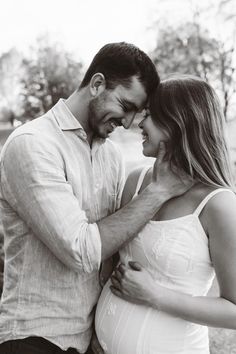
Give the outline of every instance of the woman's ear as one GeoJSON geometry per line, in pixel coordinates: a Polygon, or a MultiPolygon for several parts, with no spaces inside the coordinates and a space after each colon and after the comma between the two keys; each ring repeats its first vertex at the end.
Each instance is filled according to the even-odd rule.
{"type": "Polygon", "coordinates": [[[90,81],[90,83],[89,87],[91,95],[94,97],[98,95],[103,92],[106,88],[106,81],[104,75],[101,73],[97,73],[93,75],[90,81]]]}

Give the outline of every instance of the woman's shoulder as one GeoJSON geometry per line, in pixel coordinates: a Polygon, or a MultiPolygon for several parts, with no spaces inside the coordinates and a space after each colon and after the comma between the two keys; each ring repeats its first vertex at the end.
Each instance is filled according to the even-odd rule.
{"type": "Polygon", "coordinates": [[[209,186],[199,183],[190,189],[186,194],[198,204],[202,203],[207,204],[204,206],[220,206],[222,200],[228,200],[232,199],[232,198],[236,200],[234,191],[232,189],[225,187],[221,187],[209,186]]]}
{"type": "Polygon", "coordinates": [[[236,210],[236,196],[234,192],[229,188],[221,187],[217,188],[211,187],[207,187],[201,192],[205,195],[201,203],[203,203],[202,208],[202,213],[201,217],[203,224],[205,224],[207,228],[218,225],[222,225],[226,222],[230,222],[235,220],[236,210]]]}
{"type": "MultiPolygon", "coordinates": [[[[123,193],[123,205],[127,203],[132,199],[136,191],[140,176],[141,176],[142,172],[143,172],[147,171],[148,176],[150,174],[151,166],[150,166],[148,171],[146,170],[148,169],[144,166],[139,166],[131,171],[128,175],[125,185],[123,193]],[[125,203],[124,202],[125,199],[125,203]]],[[[144,175],[144,180],[142,184],[146,183],[146,175],[144,175]]]]}
{"type": "Polygon", "coordinates": [[[195,212],[197,212],[200,218],[203,227],[207,235],[209,235],[209,230],[215,228],[216,225],[221,227],[226,221],[231,222],[232,218],[235,219],[236,211],[236,197],[234,193],[231,189],[224,187],[218,187],[202,185],[198,186],[191,191],[190,198],[194,203],[195,207],[195,212]]]}
{"type": "Polygon", "coordinates": [[[209,194],[205,197],[207,198],[208,197],[209,199],[206,204],[206,211],[215,215],[215,214],[220,213],[224,213],[232,210],[233,209],[235,213],[236,211],[236,197],[235,193],[232,189],[228,188],[222,188],[217,188],[209,192],[209,194]]]}
{"type": "Polygon", "coordinates": [[[145,166],[140,166],[132,170],[129,174],[127,178],[125,187],[129,190],[130,194],[134,195],[136,190],[137,185],[142,172],[144,170],[145,166]]]}

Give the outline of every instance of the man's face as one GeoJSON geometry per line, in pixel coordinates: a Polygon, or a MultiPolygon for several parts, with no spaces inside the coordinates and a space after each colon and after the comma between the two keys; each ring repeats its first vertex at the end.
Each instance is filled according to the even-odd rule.
{"type": "Polygon", "coordinates": [[[110,90],[106,89],[97,96],[92,99],[89,104],[89,124],[95,136],[102,138],[107,138],[114,130],[118,126],[122,126],[126,129],[128,129],[133,121],[136,113],[142,110],[147,100],[147,95],[143,86],[135,76],[131,80],[130,88],[127,88],[122,85],[117,85],[114,89],[110,90]]]}

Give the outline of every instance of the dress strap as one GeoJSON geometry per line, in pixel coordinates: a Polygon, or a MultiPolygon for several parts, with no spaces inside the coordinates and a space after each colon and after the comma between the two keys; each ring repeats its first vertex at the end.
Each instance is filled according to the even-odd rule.
{"type": "Polygon", "coordinates": [[[234,194],[234,192],[232,190],[224,188],[221,188],[217,189],[208,194],[202,201],[193,213],[194,214],[199,216],[204,207],[211,198],[217,194],[221,192],[229,192],[234,194]]]}
{"type": "Polygon", "coordinates": [[[133,198],[137,196],[142,185],[144,179],[147,172],[151,167],[152,166],[146,166],[142,169],[137,182],[135,193],[133,196],[133,198]]]}

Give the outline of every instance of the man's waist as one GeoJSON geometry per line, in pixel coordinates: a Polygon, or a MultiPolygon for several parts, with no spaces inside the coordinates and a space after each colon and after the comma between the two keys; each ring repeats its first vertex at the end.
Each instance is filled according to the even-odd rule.
{"type": "Polygon", "coordinates": [[[33,334],[44,337],[47,336],[51,337],[64,336],[77,336],[78,334],[82,334],[90,330],[92,325],[93,317],[93,312],[86,316],[81,314],[74,315],[75,313],[70,316],[68,314],[61,317],[55,313],[53,317],[48,310],[48,317],[44,316],[44,314],[37,312],[32,313],[31,317],[28,318],[20,313],[16,313],[14,314],[10,311],[6,311],[3,309],[1,309],[0,324],[0,337],[5,336],[14,333],[21,336],[31,335],[33,334]]]}
{"type": "Polygon", "coordinates": [[[85,352],[90,342],[92,331],[92,325],[90,324],[83,329],[76,322],[78,321],[67,321],[67,319],[64,319],[64,327],[61,322],[55,321],[39,321],[37,326],[32,326],[32,322],[27,321],[23,323],[20,321],[3,320],[5,319],[1,315],[0,322],[0,343],[2,343],[11,340],[16,340],[31,337],[38,337],[43,338],[53,344],[59,347],[63,350],[67,350],[69,348],[76,348],[77,351],[82,353],[85,352]]]}

